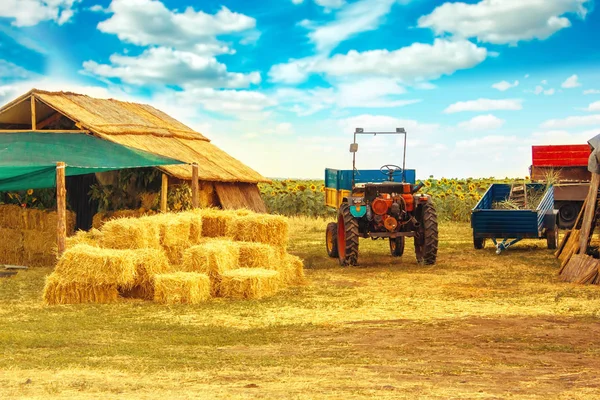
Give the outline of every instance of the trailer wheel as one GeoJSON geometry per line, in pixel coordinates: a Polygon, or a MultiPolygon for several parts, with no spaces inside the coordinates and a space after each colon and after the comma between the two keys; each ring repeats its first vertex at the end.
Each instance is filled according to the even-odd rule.
{"type": "Polygon", "coordinates": [[[578,215],[581,209],[581,205],[573,202],[567,202],[559,206],[558,212],[558,223],[560,228],[565,229],[571,229],[574,225],[578,215]]]}
{"type": "Polygon", "coordinates": [[[474,237],[473,241],[474,247],[475,249],[480,250],[485,248],[486,239],[484,238],[476,238],[474,237]]]}
{"type": "Polygon", "coordinates": [[[547,248],[550,249],[556,249],[558,246],[558,227],[556,224],[555,227],[546,231],[547,248]]]}
{"type": "Polygon", "coordinates": [[[405,246],[405,239],[404,235],[396,238],[390,238],[389,241],[390,248],[390,252],[393,257],[400,257],[403,255],[405,246]]]}
{"type": "Polygon", "coordinates": [[[327,225],[326,232],[326,247],[328,256],[332,258],[338,258],[337,235],[337,223],[332,222],[327,225]]]}
{"type": "Polygon", "coordinates": [[[419,237],[415,237],[414,242],[417,261],[421,264],[432,265],[436,263],[438,246],[438,230],[437,215],[434,207],[431,203],[427,203],[422,206],[422,215],[419,237]]]}
{"type": "Polygon", "coordinates": [[[347,203],[342,203],[338,211],[337,234],[337,246],[339,262],[341,266],[354,266],[358,264],[359,244],[359,229],[357,220],[351,215],[349,207],[347,203]]]}

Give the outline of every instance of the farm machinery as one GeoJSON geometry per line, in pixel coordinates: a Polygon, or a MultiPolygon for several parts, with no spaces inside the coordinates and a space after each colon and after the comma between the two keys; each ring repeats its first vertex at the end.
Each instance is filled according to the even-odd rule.
{"type": "Polygon", "coordinates": [[[350,146],[350,151],[353,155],[352,170],[325,169],[326,205],[337,209],[337,222],[328,223],[326,230],[326,247],[328,255],[333,258],[337,258],[342,266],[357,265],[359,254],[359,238],[366,238],[388,240],[391,256],[396,257],[403,256],[406,237],[413,237],[416,256],[418,263],[430,265],[436,262],[438,246],[438,228],[436,212],[430,196],[417,193],[424,184],[416,184],[415,170],[405,170],[406,148],[406,132],[404,128],[396,128],[396,132],[366,132],[361,128],[355,128],[354,141],[350,146]],[[358,150],[357,135],[404,135],[403,156],[402,167],[391,164],[384,165],[378,170],[356,170],[356,154],[358,150]]]}

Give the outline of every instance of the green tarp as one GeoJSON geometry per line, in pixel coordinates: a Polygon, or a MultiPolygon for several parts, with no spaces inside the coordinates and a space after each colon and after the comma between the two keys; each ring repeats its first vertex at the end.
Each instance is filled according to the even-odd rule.
{"type": "Polygon", "coordinates": [[[124,146],[81,133],[57,133],[23,132],[6,133],[2,132],[0,136],[0,191],[12,191],[56,187],[56,162],[66,162],[66,176],[79,175],[129,168],[152,167],[167,165],[184,164],[180,161],[124,146]]]}

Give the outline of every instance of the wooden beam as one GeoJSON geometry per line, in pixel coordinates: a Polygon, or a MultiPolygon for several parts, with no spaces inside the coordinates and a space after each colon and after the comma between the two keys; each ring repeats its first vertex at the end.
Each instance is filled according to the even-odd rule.
{"type": "Polygon", "coordinates": [[[581,254],[586,254],[591,234],[593,234],[593,227],[592,225],[598,200],[598,192],[600,185],[600,175],[593,173],[589,188],[588,195],[585,201],[585,208],[583,216],[580,235],[579,252],[581,254]]]}
{"type": "Polygon", "coordinates": [[[192,191],[192,207],[195,209],[199,207],[199,184],[198,177],[199,173],[198,168],[198,164],[194,163],[192,165],[192,187],[191,185],[192,191]]]}
{"type": "Polygon", "coordinates": [[[167,211],[167,203],[168,181],[168,177],[167,175],[163,173],[162,176],[161,194],[160,203],[160,209],[162,213],[166,213],[167,211]]]}
{"type": "Polygon", "coordinates": [[[90,130],[39,130],[19,129],[21,130],[13,129],[0,129],[0,134],[3,133],[33,133],[31,132],[38,133],[64,133],[85,134],[90,134],[90,130]]]}
{"type": "Polygon", "coordinates": [[[37,125],[36,106],[35,98],[32,94],[30,98],[31,106],[31,130],[37,130],[37,125]]]}
{"type": "Polygon", "coordinates": [[[56,112],[51,115],[42,121],[38,123],[37,124],[37,129],[40,130],[49,125],[59,120],[62,116],[62,114],[56,112]]]}
{"type": "Polygon", "coordinates": [[[56,185],[57,207],[57,245],[58,251],[57,253],[59,258],[64,253],[66,246],[66,194],[65,171],[65,162],[57,162],[56,167],[56,185]]]}

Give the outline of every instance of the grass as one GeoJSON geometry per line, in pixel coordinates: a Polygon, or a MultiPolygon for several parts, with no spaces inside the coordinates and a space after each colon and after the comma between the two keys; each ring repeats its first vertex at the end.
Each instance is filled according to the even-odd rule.
{"type": "Polygon", "coordinates": [[[291,288],[270,299],[243,301],[215,300],[199,305],[166,306],[142,301],[125,301],[112,305],[41,306],[41,295],[44,277],[51,269],[38,267],[0,281],[0,398],[293,398],[525,398],[591,398],[600,396],[600,345],[599,341],[600,287],[565,284],[556,279],[558,265],[543,241],[524,241],[497,257],[491,246],[479,252],[473,249],[469,224],[443,224],[440,228],[439,264],[428,267],[417,265],[410,242],[402,259],[391,259],[386,241],[361,240],[360,267],[342,268],[325,254],[323,219],[291,218],[290,252],[304,258],[310,285],[291,288]]]}

